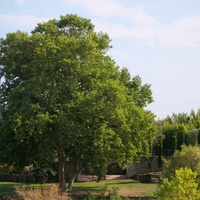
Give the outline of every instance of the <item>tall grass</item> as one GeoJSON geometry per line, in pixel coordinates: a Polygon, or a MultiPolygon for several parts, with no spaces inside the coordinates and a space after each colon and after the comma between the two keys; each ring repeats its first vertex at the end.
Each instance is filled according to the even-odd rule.
{"type": "Polygon", "coordinates": [[[58,187],[56,186],[47,187],[37,188],[28,188],[24,186],[22,187],[16,187],[16,193],[19,198],[23,200],[68,200],[72,199],[66,194],[68,193],[61,193],[58,187]]]}

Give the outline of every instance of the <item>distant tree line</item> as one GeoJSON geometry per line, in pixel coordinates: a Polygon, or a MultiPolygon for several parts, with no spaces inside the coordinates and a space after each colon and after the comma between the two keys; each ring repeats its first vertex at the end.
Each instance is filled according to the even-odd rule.
{"type": "Polygon", "coordinates": [[[156,139],[153,146],[152,153],[157,156],[162,157],[162,156],[167,157],[172,156],[175,151],[176,150],[180,150],[183,144],[188,145],[196,145],[200,144],[200,108],[196,113],[193,109],[189,114],[186,113],[172,114],[172,116],[167,116],[165,119],[161,120],[157,120],[155,123],[157,127],[158,131],[156,139]]]}

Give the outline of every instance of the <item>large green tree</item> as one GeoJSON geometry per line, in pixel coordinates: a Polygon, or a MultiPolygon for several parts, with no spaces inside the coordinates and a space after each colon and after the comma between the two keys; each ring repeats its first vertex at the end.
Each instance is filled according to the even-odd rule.
{"type": "Polygon", "coordinates": [[[132,78],[126,69],[120,70],[113,60],[106,54],[110,47],[110,40],[107,34],[95,32],[90,20],[73,15],[66,15],[57,20],[49,20],[48,22],[39,24],[30,34],[19,31],[7,34],[6,39],[1,39],[0,44],[1,86],[0,90],[1,100],[1,136],[0,153],[6,152],[2,158],[2,162],[8,160],[20,163],[23,159],[23,164],[33,162],[48,162],[57,154],[59,178],[59,186],[64,190],[66,189],[65,176],[65,164],[67,159],[74,163],[74,171],[68,186],[70,190],[74,180],[83,167],[95,170],[101,175],[105,170],[107,161],[115,160],[122,167],[126,162],[135,160],[141,155],[148,155],[149,150],[155,133],[155,128],[152,124],[155,116],[144,107],[153,101],[149,84],[142,85],[141,78],[137,76],[132,78]]]}

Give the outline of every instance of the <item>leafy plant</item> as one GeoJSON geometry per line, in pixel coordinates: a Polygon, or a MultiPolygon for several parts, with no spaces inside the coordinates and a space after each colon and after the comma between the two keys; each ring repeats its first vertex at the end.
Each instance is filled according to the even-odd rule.
{"type": "Polygon", "coordinates": [[[90,191],[87,194],[85,198],[85,200],[122,200],[123,198],[119,196],[118,192],[119,188],[115,187],[114,187],[109,191],[107,186],[104,187],[99,191],[95,193],[90,191]]]}
{"type": "Polygon", "coordinates": [[[158,200],[167,200],[171,199],[176,200],[200,200],[200,192],[198,189],[198,184],[196,181],[197,173],[192,171],[191,169],[185,168],[179,168],[181,169],[177,170],[176,169],[175,176],[170,179],[172,180],[164,179],[164,180],[160,188],[156,193],[157,197],[158,195],[158,200]]]}
{"type": "Polygon", "coordinates": [[[169,178],[169,179],[175,175],[175,171],[181,168],[186,168],[184,167],[191,169],[194,173],[194,171],[197,172],[198,175],[200,175],[200,147],[196,146],[190,146],[182,145],[182,149],[180,150],[175,151],[174,155],[167,161],[166,159],[163,167],[164,173],[164,178],[169,178]]]}
{"type": "Polygon", "coordinates": [[[113,187],[111,191],[109,192],[109,196],[110,200],[122,200],[122,196],[121,198],[118,193],[119,188],[117,187],[113,187]]]}

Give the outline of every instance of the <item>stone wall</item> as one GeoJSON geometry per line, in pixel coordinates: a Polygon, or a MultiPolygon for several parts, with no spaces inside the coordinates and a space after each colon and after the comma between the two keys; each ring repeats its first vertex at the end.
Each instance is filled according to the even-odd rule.
{"type": "Polygon", "coordinates": [[[139,162],[137,163],[130,163],[126,165],[126,172],[127,178],[131,178],[139,174],[142,174],[151,172],[155,172],[159,170],[158,163],[158,158],[157,156],[153,156],[148,158],[145,157],[141,157],[139,162]]]}

